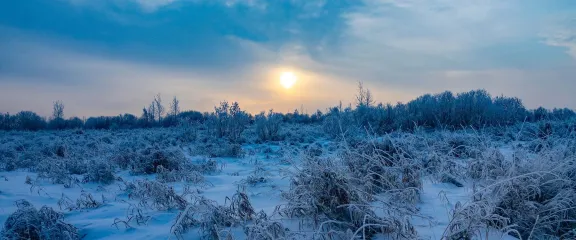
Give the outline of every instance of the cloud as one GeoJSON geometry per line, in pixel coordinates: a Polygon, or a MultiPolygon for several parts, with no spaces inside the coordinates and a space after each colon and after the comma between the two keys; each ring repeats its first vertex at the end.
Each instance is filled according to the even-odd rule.
{"type": "Polygon", "coordinates": [[[273,108],[279,111],[291,111],[305,103],[304,108],[312,111],[335,105],[341,99],[345,104],[353,101],[357,81],[363,81],[380,102],[408,101],[421,94],[449,90],[459,92],[484,87],[492,93],[522,97],[529,106],[563,106],[576,101],[568,89],[576,87],[572,82],[574,61],[566,52],[574,55],[574,33],[568,24],[548,15],[558,12],[539,1],[497,1],[485,0],[471,1],[425,0],[304,1],[221,0],[217,2],[201,0],[165,0],[161,1],[113,0],[98,1],[76,0],[63,0],[58,4],[40,0],[30,0],[46,11],[35,12],[26,7],[32,3],[8,2],[9,8],[0,8],[0,89],[0,110],[13,112],[24,108],[47,114],[52,100],[64,100],[71,115],[112,115],[127,111],[137,114],[153,95],[159,92],[167,98],[177,94],[186,108],[208,111],[221,100],[239,101],[244,108],[252,112],[273,108]],[[289,92],[278,88],[277,77],[283,71],[295,71],[299,77],[299,86],[289,92]]]}
{"type": "Polygon", "coordinates": [[[507,41],[523,37],[523,29],[518,28],[519,22],[528,19],[519,19],[509,18],[508,14],[513,14],[517,11],[514,6],[507,1],[409,1],[369,0],[366,9],[345,15],[348,21],[350,37],[381,46],[411,52],[436,55],[447,56],[481,47],[487,44],[493,44],[498,42],[507,41]]]}
{"type": "Polygon", "coordinates": [[[242,69],[206,69],[201,66],[166,65],[133,60],[90,50],[92,46],[59,39],[48,38],[34,34],[25,34],[21,33],[12,35],[15,40],[5,41],[0,49],[3,53],[0,59],[0,112],[14,113],[21,110],[31,110],[46,116],[50,115],[51,103],[56,100],[61,100],[65,103],[67,116],[115,115],[126,112],[139,115],[141,108],[149,103],[156,93],[161,93],[166,100],[176,95],[180,100],[183,108],[210,112],[221,100],[238,101],[243,109],[253,113],[272,108],[281,112],[291,111],[302,106],[310,112],[336,104],[340,99],[350,103],[353,96],[355,83],[326,72],[313,72],[327,67],[314,61],[298,47],[286,48],[279,54],[266,46],[252,41],[232,37],[230,41],[256,57],[257,61],[247,62],[242,69]],[[293,90],[288,91],[280,87],[278,78],[282,71],[295,71],[300,79],[293,90]],[[310,70],[299,66],[298,64],[309,64],[310,70]],[[334,92],[341,92],[335,96],[334,92]]]}
{"type": "Polygon", "coordinates": [[[83,7],[89,6],[90,7],[103,7],[103,5],[111,5],[117,7],[126,7],[130,5],[135,5],[139,6],[142,11],[150,13],[154,12],[163,7],[167,6],[176,2],[180,1],[182,0],[103,0],[98,2],[89,0],[61,0],[66,1],[71,4],[76,6],[83,7]]]}
{"type": "MultiPolygon", "coordinates": [[[[541,35],[544,40],[544,43],[553,46],[565,48],[567,53],[575,59],[576,59],[576,17],[572,16],[573,17],[561,17],[557,18],[551,26],[545,31],[541,35]]],[[[573,14],[576,15],[576,10],[573,14]]]]}
{"type": "Polygon", "coordinates": [[[103,0],[98,2],[89,0],[60,0],[65,1],[73,5],[80,7],[96,7],[102,10],[111,11],[115,8],[128,8],[132,6],[137,6],[143,13],[153,13],[171,5],[175,5],[180,3],[185,4],[219,4],[223,6],[232,7],[240,5],[245,6],[262,9],[265,9],[267,5],[266,1],[258,0],[103,0]]]}

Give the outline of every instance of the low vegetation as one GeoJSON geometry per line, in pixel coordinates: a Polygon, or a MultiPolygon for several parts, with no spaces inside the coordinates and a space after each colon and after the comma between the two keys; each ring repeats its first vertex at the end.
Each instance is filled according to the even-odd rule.
{"type": "Polygon", "coordinates": [[[526,110],[518,98],[493,97],[481,90],[454,95],[450,92],[423,96],[406,104],[375,104],[369,91],[360,86],[355,108],[339,106],[310,115],[299,112],[284,114],[271,111],[252,116],[240,109],[237,103],[222,102],[213,113],[181,112],[177,98],[164,110],[160,96],[156,96],[140,118],[126,114],[115,117],[90,118],[86,120],[64,119],[64,104],[55,102],[53,116],[48,121],[30,112],[0,115],[0,171],[18,177],[24,172],[26,177],[17,183],[30,189],[30,199],[16,201],[4,223],[1,239],[68,239],[93,238],[92,232],[83,230],[83,225],[66,224],[63,214],[45,206],[38,210],[30,202],[45,197],[67,214],[97,211],[123,206],[126,211],[109,223],[115,231],[137,231],[153,223],[171,227],[166,233],[180,239],[200,237],[207,239],[412,239],[420,237],[423,226],[415,224],[416,219],[423,219],[431,226],[445,224],[445,229],[437,239],[475,239],[492,230],[520,239],[572,239],[576,237],[576,123],[572,110],[526,110]],[[432,216],[424,216],[422,206],[436,200],[423,199],[430,185],[453,189],[465,189],[466,195],[457,200],[450,199],[441,191],[437,197],[448,203],[442,213],[450,217],[445,223],[435,223],[432,216]],[[278,205],[274,208],[260,209],[263,197],[276,198],[278,205]],[[218,199],[206,197],[219,191],[226,192],[218,199]],[[219,184],[230,182],[232,192],[219,184]],[[64,193],[52,194],[56,188],[64,193]]]}

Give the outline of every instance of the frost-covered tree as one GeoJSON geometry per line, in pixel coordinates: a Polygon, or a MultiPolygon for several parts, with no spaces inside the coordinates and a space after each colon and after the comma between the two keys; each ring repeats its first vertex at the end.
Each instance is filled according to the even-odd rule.
{"type": "Polygon", "coordinates": [[[526,110],[522,102],[519,98],[514,98],[499,96],[493,99],[493,111],[490,117],[492,118],[492,123],[497,124],[501,124],[508,125],[513,124],[519,121],[523,121],[527,114],[526,110]]]}
{"type": "Polygon", "coordinates": [[[363,85],[363,82],[358,82],[358,92],[356,96],[356,99],[357,107],[363,106],[368,107],[372,106],[374,104],[374,100],[371,93],[369,89],[365,89],[363,85]]]}
{"type": "Polygon", "coordinates": [[[53,113],[52,115],[53,119],[63,119],[64,117],[64,106],[63,102],[58,100],[59,101],[55,101],[53,105],[53,113]]]}
{"type": "Polygon", "coordinates": [[[260,140],[264,141],[273,140],[271,141],[280,140],[280,134],[279,134],[283,118],[281,114],[277,113],[274,113],[272,109],[268,113],[262,112],[255,116],[255,121],[256,129],[258,136],[260,140]]]}
{"type": "Polygon", "coordinates": [[[240,135],[245,129],[250,120],[250,116],[245,112],[241,110],[238,103],[234,101],[231,105],[226,101],[222,101],[219,106],[215,107],[215,111],[207,116],[207,123],[210,131],[218,137],[226,137],[232,141],[236,141],[240,139],[240,135]]]}
{"type": "Polygon", "coordinates": [[[176,96],[174,96],[171,103],[170,104],[170,115],[175,116],[177,116],[180,112],[179,100],[178,100],[176,96]]]}
{"type": "Polygon", "coordinates": [[[161,95],[159,94],[157,94],[154,99],[153,104],[155,105],[156,113],[156,117],[157,117],[159,122],[161,121],[165,111],[164,105],[163,107],[162,102],[161,95]]]}
{"type": "Polygon", "coordinates": [[[66,127],[66,122],[64,119],[64,105],[62,101],[55,101],[53,105],[53,109],[52,118],[49,123],[49,127],[52,129],[56,129],[58,130],[67,128],[66,127]]]}
{"type": "Polygon", "coordinates": [[[549,111],[541,106],[533,111],[533,121],[539,121],[544,120],[549,118],[549,111]]]}
{"type": "Polygon", "coordinates": [[[3,114],[0,113],[0,130],[10,130],[13,128],[12,117],[9,113],[3,114]]]}
{"type": "Polygon", "coordinates": [[[14,123],[13,127],[15,130],[19,130],[34,131],[45,129],[47,124],[45,120],[41,117],[35,113],[30,111],[22,111],[20,112],[14,116],[14,123]]]}

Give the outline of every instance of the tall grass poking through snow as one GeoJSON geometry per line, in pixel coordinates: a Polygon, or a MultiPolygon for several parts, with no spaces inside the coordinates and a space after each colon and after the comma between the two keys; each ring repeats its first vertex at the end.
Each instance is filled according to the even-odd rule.
{"type": "MultiPolygon", "coordinates": [[[[326,157],[319,157],[308,154],[301,154],[301,163],[291,174],[291,181],[290,190],[283,194],[288,203],[280,208],[283,216],[290,218],[301,218],[315,227],[318,235],[340,239],[359,237],[368,239],[377,234],[385,234],[393,238],[415,238],[415,232],[400,206],[395,206],[383,204],[389,214],[385,216],[379,216],[372,210],[371,203],[380,197],[374,195],[371,184],[367,187],[363,179],[356,178],[355,171],[340,158],[334,156],[326,157]]],[[[382,160],[369,157],[363,160],[376,162],[382,160]]],[[[345,154],[354,155],[350,151],[345,154]]],[[[394,185],[395,190],[399,188],[394,185]]]]}
{"type": "Polygon", "coordinates": [[[207,199],[202,196],[193,196],[193,201],[185,207],[183,211],[179,213],[170,231],[179,239],[186,239],[184,234],[194,228],[198,228],[204,239],[223,239],[227,234],[223,229],[237,226],[253,219],[255,212],[250,201],[245,193],[238,192],[231,198],[226,199],[227,204],[223,206],[219,205],[214,201],[207,199]]]}
{"type": "Polygon", "coordinates": [[[574,147],[576,142],[574,136],[561,138],[549,135],[545,138],[539,139],[537,145],[544,146],[536,152],[532,151],[529,144],[522,143],[517,146],[512,157],[507,159],[497,150],[491,150],[483,153],[482,158],[471,162],[470,178],[477,179],[478,185],[470,202],[461,206],[454,211],[454,217],[445,234],[446,238],[451,239],[479,235],[480,229],[491,227],[499,229],[521,239],[573,239],[576,235],[576,168],[576,154],[574,147]]]}
{"type": "Polygon", "coordinates": [[[31,204],[25,200],[21,200],[16,202],[18,209],[12,214],[8,218],[1,233],[2,239],[11,240],[27,239],[50,240],[54,239],[71,240],[79,240],[80,238],[77,228],[63,221],[63,214],[55,211],[51,207],[43,206],[39,211],[31,204]]]}

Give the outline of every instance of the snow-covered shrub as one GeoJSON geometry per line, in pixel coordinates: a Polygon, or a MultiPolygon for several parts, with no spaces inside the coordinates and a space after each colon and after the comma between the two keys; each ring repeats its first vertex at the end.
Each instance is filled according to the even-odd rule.
{"type": "Polygon", "coordinates": [[[249,115],[245,112],[241,110],[237,102],[230,104],[224,100],[218,107],[215,107],[215,112],[207,116],[205,123],[209,131],[209,134],[213,135],[218,138],[226,138],[233,142],[239,142],[242,133],[246,128],[249,122],[249,115]]]}
{"type": "Polygon", "coordinates": [[[242,157],[244,153],[243,152],[241,145],[237,143],[233,143],[225,139],[220,138],[208,137],[199,142],[195,144],[193,152],[198,155],[204,155],[210,157],[242,157]]]}
{"type": "Polygon", "coordinates": [[[278,221],[274,221],[269,219],[267,215],[263,212],[259,212],[253,224],[248,225],[244,227],[244,231],[246,235],[247,239],[260,240],[270,240],[285,239],[288,235],[288,229],[284,227],[282,223],[278,221]]]}
{"type": "Polygon", "coordinates": [[[10,140],[6,143],[0,145],[0,170],[11,171],[22,168],[29,169],[33,169],[37,164],[43,157],[39,151],[39,149],[26,139],[27,140],[19,139],[13,139],[15,140],[10,140]]]}
{"type": "Polygon", "coordinates": [[[187,127],[183,127],[183,131],[177,137],[178,140],[183,143],[191,143],[195,141],[197,139],[198,135],[198,130],[196,126],[185,126],[187,127]]]}
{"type": "Polygon", "coordinates": [[[25,200],[20,200],[16,202],[18,209],[10,215],[6,221],[3,229],[1,233],[2,239],[10,240],[29,239],[50,240],[54,239],[73,240],[80,239],[78,231],[76,227],[63,221],[63,214],[55,211],[51,208],[44,206],[39,210],[38,210],[31,204],[25,200]]]}
{"type": "Polygon", "coordinates": [[[285,123],[282,128],[283,143],[291,145],[297,145],[303,143],[307,143],[309,144],[314,142],[320,138],[324,138],[326,134],[323,130],[321,125],[317,124],[308,124],[304,125],[300,124],[293,124],[285,123]]]}
{"type": "Polygon", "coordinates": [[[126,212],[126,218],[125,220],[118,218],[115,219],[113,224],[112,225],[119,229],[120,224],[124,224],[125,229],[132,229],[131,222],[135,222],[138,225],[147,225],[151,217],[148,215],[146,215],[143,209],[133,204],[127,202],[125,202],[129,204],[128,210],[126,212]]]}
{"type": "Polygon", "coordinates": [[[134,174],[151,174],[157,172],[158,166],[162,166],[164,168],[168,170],[178,170],[185,167],[188,163],[188,160],[180,149],[172,148],[168,148],[150,147],[139,152],[138,157],[136,161],[132,162],[131,167],[131,172],[134,174]]]}
{"type": "Polygon", "coordinates": [[[159,165],[156,176],[156,180],[163,183],[185,181],[183,182],[199,185],[204,184],[201,186],[211,186],[206,181],[204,176],[198,171],[190,169],[174,170],[169,170],[159,165]]]}
{"type": "Polygon", "coordinates": [[[184,181],[188,183],[197,184],[201,184],[206,183],[203,174],[209,174],[214,173],[220,170],[218,164],[215,160],[211,159],[202,158],[192,162],[189,161],[175,169],[168,169],[161,165],[158,166],[156,170],[156,179],[161,182],[175,182],[184,181]]]}
{"type": "Polygon", "coordinates": [[[226,201],[230,205],[220,206],[214,201],[207,199],[202,196],[196,196],[193,202],[187,205],[185,209],[177,216],[176,220],[170,231],[179,239],[184,239],[183,235],[191,229],[199,227],[204,239],[222,239],[223,233],[221,229],[235,226],[240,223],[245,222],[252,219],[254,215],[254,210],[246,194],[238,191],[232,198],[227,198],[226,201]]]}
{"type": "Polygon", "coordinates": [[[241,181],[241,184],[249,185],[250,186],[254,186],[261,183],[265,183],[269,180],[270,174],[266,169],[262,162],[259,161],[255,163],[254,169],[246,178],[241,181]]]}
{"type": "Polygon", "coordinates": [[[448,132],[441,135],[447,146],[443,150],[449,154],[447,155],[453,156],[457,158],[475,158],[479,156],[485,148],[484,143],[488,139],[484,139],[479,136],[473,134],[465,133],[458,133],[448,132]]]}
{"type": "Polygon", "coordinates": [[[179,239],[185,239],[183,235],[193,228],[197,228],[199,227],[204,239],[223,239],[219,236],[221,235],[220,228],[225,227],[230,227],[238,223],[237,222],[232,215],[231,211],[223,206],[218,206],[216,202],[207,199],[203,197],[199,197],[193,204],[189,204],[177,217],[175,222],[171,228],[171,232],[179,239]]]}
{"type": "Polygon", "coordinates": [[[323,152],[323,148],[321,144],[316,142],[317,143],[310,144],[305,146],[305,153],[310,156],[313,157],[317,157],[321,156],[323,152]]]}
{"type": "Polygon", "coordinates": [[[61,210],[64,209],[70,211],[86,209],[92,209],[100,207],[102,203],[94,199],[94,198],[91,193],[83,192],[80,196],[75,202],[70,199],[70,198],[63,194],[62,195],[60,199],[57,203],[61,210]]]}
{"type": "Polygon", "coordinates": [[[125,170],[129,168],[133,163],[137,161],[138,157],[137,153],[128,148],[127,150],[126,148],[116,152],[110,157],[109,161],[110,161],[115,164],[120,168],[125,170]]]}
{"type": "Polygon", "coordinates": [[[472,204],[468,204],[466,215],[455,220],[459,225],[486,227],[491,227],[510,232],[513,236],[524,239],[566,239],[572,237],[576,215],[576,211],[573,207],[576,203],[576,158],[566,153],[566,148],[561,145],[549,149],[545,149],[536,155],[528,154],[526,149],[518,149],[519,154],[515,153],[512,160],[507,160],[496,153],[487,152],[486,164],[476,168],[481,170],[471,172],[478,175],[479,185],[472,197],[472,204]],[[478,206],[482,207],[480,212],[478,206]]]}
{"type": "Polygon", "coordinates": [[[99,160],[93,160],[89,164],[87,172],[84,176],[83,182],[93,182],[97,183],[108,184],[112,183],[115,179],[114,173],[114,169],[110,163],[99,160]]]}
{"type": "Polygon", "coordinates": [[[509,227],[513,227],[510,223],[509,219],[506,218],[494,213],[495,209],[495,206],[485,201],[477,201],[464,205],[457,201],[453,211],[451,211],[451,220],[448,224],[448,226],[443,234],[442,239],[452,240],[469,239],[476,239],[473,237],[480,237],[487,228],[496,226],[505,233],[515,231],[509,227]]]}
{"type": "Polygon", "coordinates": [[[354,176],[362,182],[367,192],[374,193],[379,193],[387,191],[392,194],[398,193],[403,196],[411,195],[410,202],[416,202],[422,185],[421,180],[421,163],[412,158],[413,152],[409,148],[408,144],[401,139],[383,138],[385,139],[369,139],[361,142],[354,146],[349,146],[345,145],[345,150],[343,154],[343,160],[354,176]]]}
{"type": "Polygon", "coordinates": [[[252,220],[255,213],[254,209],[249,199],[247,194],[243,192],[238,191],[231,197],[233,198],[225,199],[230,201],[230,203],[229,208],[237,219],[244,221],[252,220]]]}
{"type": "Polygon", "coordinates": [[[217,172],[219,169],[218,162],[212,159],[201,158],[201,159],[192,163],[192,170],[200,172],[204,174],[209,174],[217,172]]]}
{"type": "Polygon", "coordinates": [[[88,163],[90,162],[83,159],[73,158],[68,158],[64,160],[65,167],[70,174],[75,174],[79,175],[86,174],[89,170],[90,164],[88,163]]]}
{"type": "Polygon", "coordinates": [[[145,207],[160,210],[179,209],[181,210],[185,208],[188,203],[184,197],[176,193],[173,188],[157,181],[150,181],[145,179],[143,180],[138,180],[134,182],[129,182],[125,183],[125,190],[127,191],[129,198],[139,199],[140,201],[139,205],[145,207]]]}
{"type": "Polygon", "coordinates": [[[182,180],[185,174],[186,176],[187,174],[188,173],[183,173],[183,171],[173,170],[169,170],[160,165],[157,169],[156,180],[163,183],[172,182],[177,182],[182,180]]]}
{"type": "Polygon", "coordinates": [[[506,161],[502,153],[497,149],[489,149],[481,153],[481,157],[480,157],[469,162],[468,167],[468,174],[471,178],[476,179],[492,179],[498,176],[503,176],[507,170],[512,164],[506,161]]]}
{"type": "Polygon", "coordinates": [[[343,165],[332,159],[316,159],[304,158],[302,163],[291,177],[290,190],[282,194],[289,203],[281,207],[281,215],[291,218],[301,218],[313,221],[321,232],[350,237],[346,233],[362,234],[369,237],[378,233],[386,233],[406,238],[414,237],[415,233],[408,220],[402,216],[396,209],[390,207],[387,218],[378,217],[368,206],[374,196],[368,194],[343,165]]]}
{"type": "Polygon", "coordinates": [[[263,112],[255,116],[255,120],[256,130],[259,140],[264,142],[267,141],[274,141],[281,140],[280,131],[283,118],[281,114],[275,113],[271,110],[267,115],[263,112]]]}
{"type": "Polygon", "coordinates": [[[8,149],[4,149],[0,151],[0,170],[7,171],[13,171],[19,168],[17,158],[18,158],[18,154],[14,151],[6,150],[8,149]]]}
{"type": "Polygon", "coordinates": [[[65,187],[71,187],[80,182],[81,181],[74,176],[73,177],[66,167],[66,161],[61,159],[53,159],[47,158],[42,161],[37,165],[36,170],[38,173],[38,178],[42,178],[50,180],[54,184],[64,184],[65,187]]]}
{"type": "Polygon", "coordinates": [[[325,133],[332,138],[336,139],[339,138],[345,138],[350,140],[359,135],[362,131],[355,123],[353,115],[350,109],[347,109],[343,111],[337,108],[333,108],[331,112],[327,114],[323,122],[323,126],[322,127],[325,133]]]}

